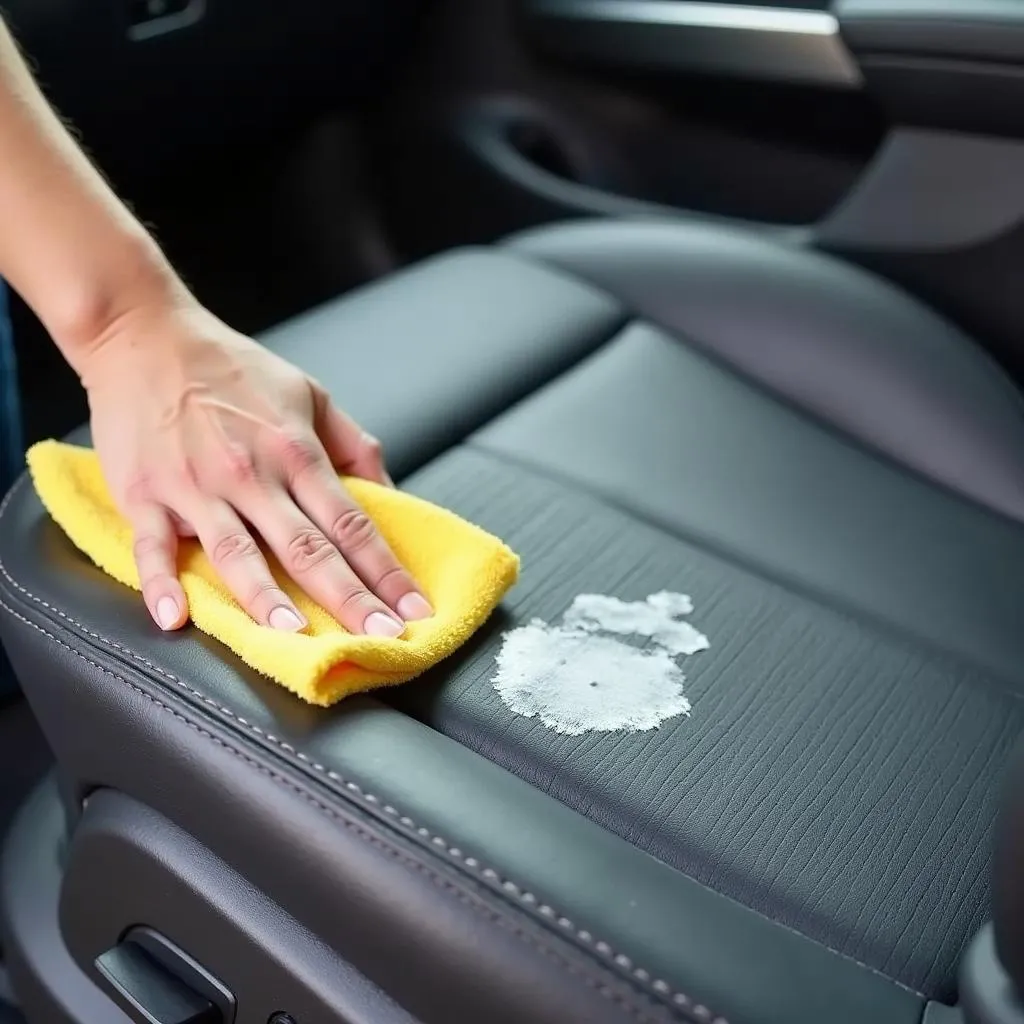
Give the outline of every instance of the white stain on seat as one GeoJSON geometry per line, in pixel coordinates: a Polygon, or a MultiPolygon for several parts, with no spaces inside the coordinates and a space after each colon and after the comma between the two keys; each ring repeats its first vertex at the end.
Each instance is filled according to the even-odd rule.
{"type": "Polygon", "coordinates": [[[516,714],[537,719],[556,732],[567,735],[613,731],[637,732],[657,728],[666,720],[690,713],[690,704],[683,691],[684,677],[675,659],[709,648],[707,637],[678,617],[693,612],[692,602],[686,595],[661,592],[641,602],[628,602],[602,595],[579,595],[557,626],[537,620],[507,633],[497,659],[497,672],[492,683],[506,705],[516,714]],[[653,648],[641,649],[623,642],[617,636],[641,636],[653,641],[653,648]]]}
{"type": "Polygon", "coordinates": [[[601,595],[579,595],[562,618],[566,627],[592,632],[600,632],[647,637],[674,655],[691,655],[709,648],[708,638],[687,622],[679,621],[677,617],[693,613],[693,603],[689,596],[662,591],[652,595],[642,602],[625,602],[613,597],[601,595]]]}

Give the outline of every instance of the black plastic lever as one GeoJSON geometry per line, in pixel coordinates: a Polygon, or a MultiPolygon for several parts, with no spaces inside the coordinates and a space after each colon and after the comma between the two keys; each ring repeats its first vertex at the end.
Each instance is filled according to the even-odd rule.
{"type": "Polygon", "coordinates": [[[126,934],[122,941],[95,959],[95,966],[114,998],[132,1019],[140,1024],[229,1024],[234,1015],[234,1002],[226,990],[189,957],[162,936],[148,929],[136,928],[126,934]]]}

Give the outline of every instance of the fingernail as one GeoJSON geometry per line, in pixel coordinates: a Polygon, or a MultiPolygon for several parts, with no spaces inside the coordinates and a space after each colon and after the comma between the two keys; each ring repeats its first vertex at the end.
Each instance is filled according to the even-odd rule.
{"type": "Polygon", "coordinates": [[[369,615],[364,622],[363,628],[366,635],[396,638],[404,632],[404,624],[380,612],[374,612],[369,615]]]}
{"type": "Polygon", "coordinates": [[[278,606],[271,611],[268,618],[269,625],[276,630],[295,632],[304,628],[308,624],[297,612],[286,606],[278,606]]]}
{"type": "Polygon", "coordinates": [[[421,595],[415,592],[410,592],[400,599],[396,607],[398,614],[407,622],[429,618],[435,613],[428,601],[421,595]]]}
{"type": "Polygon", "coordinates": [[[177,601],[173,597],[167,596],[159,598],[156,608],[156,616],[158,624],[162,630],[171,630],[177,625],[180,613],[177,601]]]}

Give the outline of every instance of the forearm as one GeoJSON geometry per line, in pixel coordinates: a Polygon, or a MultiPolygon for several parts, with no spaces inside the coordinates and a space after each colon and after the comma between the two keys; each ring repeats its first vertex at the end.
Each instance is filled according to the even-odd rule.
{"type": "Polygon", "coordinates": [[[82,361],[110,327],[139,307],[177,299],[185,292],[153,240],[97,172],[41,94],[7,30],[0,19],[0,273],[35,311],[73,367],[80,370],[82,361]]]}

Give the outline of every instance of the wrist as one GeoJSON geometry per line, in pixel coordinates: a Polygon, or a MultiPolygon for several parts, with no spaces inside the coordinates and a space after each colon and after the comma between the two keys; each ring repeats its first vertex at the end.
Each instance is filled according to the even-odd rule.
{"type": "Polygon", "coordinates": [[[98,252],[86,276],[69,284],[55,300],[53,308],[44,319],[56,343],[75,372],[82,378],[88,365],[129,322],[160,320],[196,303],[151,238],[140,231],[138,236],[121,238],[105,252],[98,252]]]}
{"type": "Polygon", "coordinates": [[[134,388],[142,381],[150,391],[166,394],[167,389],[187,388],[193,379],[209,379],[224,372],[224,361],[227,356],[229,374],[236,373],[239,345],[255,345],[229,329],[180,284],[169,291],[140,291],[90,344],[80,349],[75,368],[83,386],[90,396],[109,392],[112,386],[123,394],[125,383],[134,388]]]}

